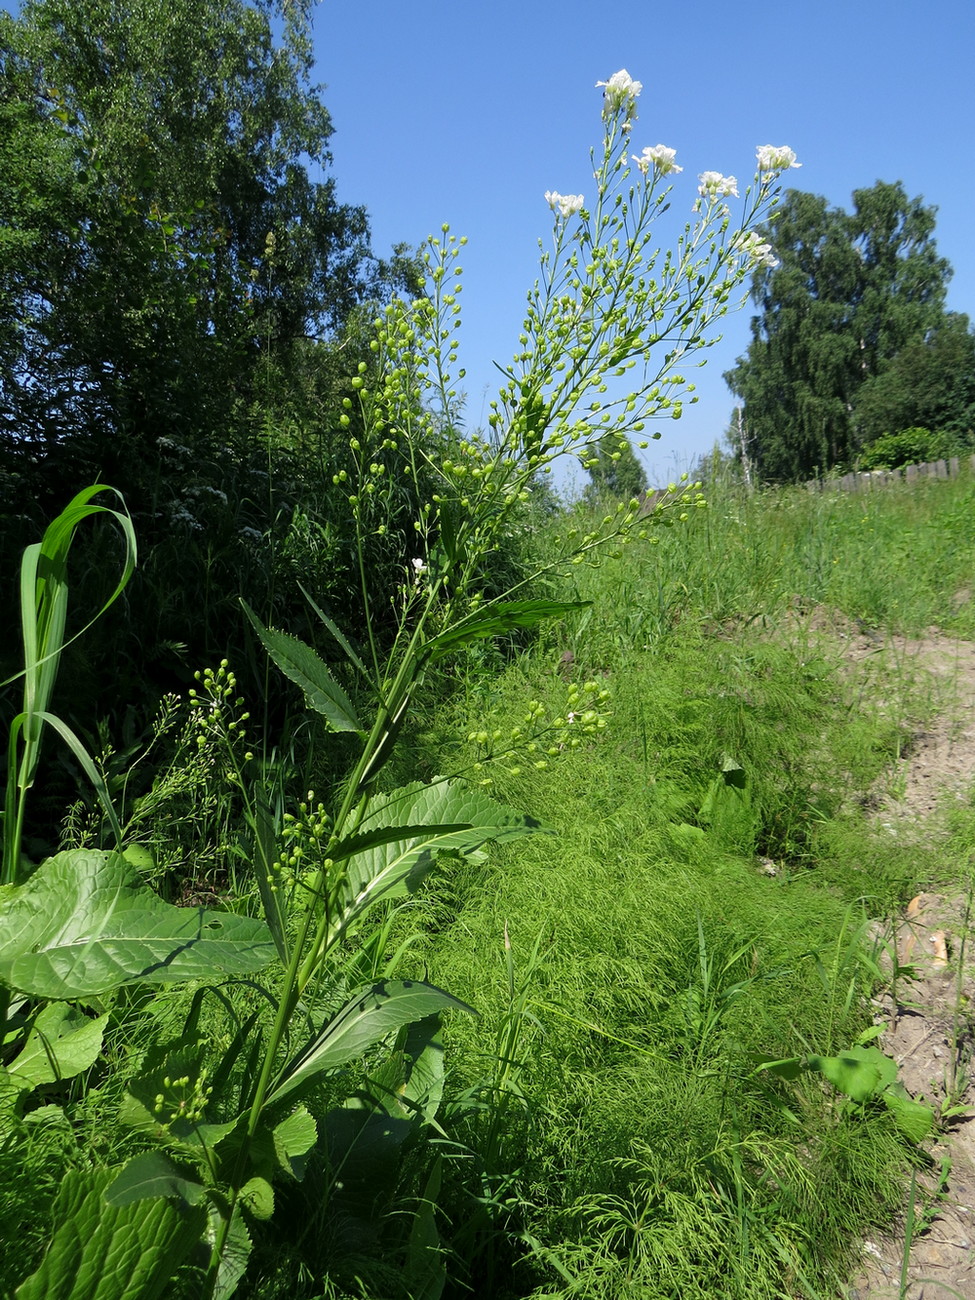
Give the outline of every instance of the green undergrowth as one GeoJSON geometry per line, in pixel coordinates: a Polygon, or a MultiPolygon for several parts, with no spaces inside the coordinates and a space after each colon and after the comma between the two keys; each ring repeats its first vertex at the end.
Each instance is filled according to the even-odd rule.
{"type": "Polygon", "coordinates": [[[879,792],[896,797],[898,764],[913,734],[949,695],[888,641],[888,633],[917,634],[934,624],[961,638],[972,631],[965,572],[974,557],[965,522],[973,485],[964,480],[861,498],[785,492],[723,501],[594,568],[575,569],[559,596],[594,602],[527,655],[481,646],[447,684],[455,705],[429,708],[403,761],[426,773],[462,766],[501,800],[528,809],[556,832],[473,864],[444,865],[437,887],[397,922],[411,968],[471,1003],[479,1019],[451,1018],[446,1035],[449,1098],[438,1148],[443,1247],[449,1256],[447,1296],[555,1297],[834,1297],[854,1262],[862,1235],[884,1228],[902,1204],[906,1179],[926,1159],[880,1104],[854,1105],[814,1073],[787,1081],[770,1075],[762,1062],[838,1054],[872,1038],[870,998],[880,983],[884,928],[919,888],[951,881],[971,855],[973,816],[964,808],[918,852],[916,843],[872,816],[879,792]],[[557,754],[506,752],[531,700],[553,718],[564,710],[567,685],[589,680],[610,690],[608,732],[557,754]],[[843,641],[867,633],[877,644],[852,664],[843,641]]]}
{"type": "MultiPolygon", "coordinates": [[[[880,795],[897,797],[898,765],[916,732],[950,695],[887,637],[937,625],[961,638],[973,632],[964,572],[974,559],[965,523],[973,484],[962,480],[859,498],[786,492],[737,498],[714,491],[710,507],[546,588],[564,615],[531,645],[519,629],[507,640],[480,639],[427,674],[383,779],[392,787],[457,771],[474,788],[543,822],[551,832],[458,856],[443,853],[423,887],[335,946],[313,1000],[295,1011],[303,1029],[349,989],[388,979],[423,980],[452,993],[478,1013],[444,1015],[442,1061],[420,1116],[405,1089],[405,1047],[390,1036],[330,1076],[306,1101],[320,1137],[300,1180],[280,1185],[275,1219],[248,1218],[254,1253],[237,1293],[246,1300],[625,1300],[834,1300],[865,1236],[888,1226],[925,1154],[879,1091],[855,1102],[809,1065],[873,1045],[871,999],[881,985],[891,921],[918,889],[957,882],[975,860],[975,805],[960,801],[919,853],[916,837],[873,815],[880,795]],[[844,643],[856,636],[867,646],[852,662],[844,643]]],[[[120,1117],[127,1087],[152,1045],[194,1032],[227,1070],[212,1103],[214,1122],[226,1120],[256,1069],[271,1004],[256,982],[244,978],[203,994],[199,985],[121,995],[111,1002],[103,1055],[83,1076],[53,1084],[0,1148],[0,1279],[24,1278],[41,1257],[56,1193],[70,1172],[117,1167],[140,1149],[120,1117]],[[254,1026],[253,1049],[231,1046],[242,1025],[254,1026]]],[[[198,902],[209,871],[233,912],[257,913],[257,888],[219,758],[208,697],[175,735],[173,760],[159,764],[153,801],[131,804],[145,874],[172,900],[198,902]]],[[[95,812],[81,804],[62,823],[66,838],[96,834],[95,812]]],[[[201,1295],[199,1269],[188,1265],[169,1285],[174,1300],[201,1295]]],[[[229,695],[225,709],[241,751],[247,702],[229,695]]],[[[328,766],[309,780],[326,789],[328,766]]]]}
{"type": "Polygon", "coordinates": [[[749,495],[736,486],[720,482],[707,486],[708,509],[693,512],[683,525],[659,531],[653,556],[637,564],[628,556],[621,566],[607,560],[606,573],[595,580],[602,599],[594,617],[608,626],[614,624],[613,636],[625,639],[652,638],[686,618],[751,620],[771,617],[787,608],[821,605],[840,611],[867,627],[914,635],[933,625],[966,639],[975,636],[975,612],[971,577],[975,564],[975,537],[971,525],[975,504],[975,476],[966,473],[953,480],[928,480],[860,493],[838,491],[810,492],[802,488],[774,489],[749,495]]]}
{"type": "Polygon", "coordinates": [[[848,854],[823,829],[858,823],[863,844],[873,836],[849,795],[867,790],[891,762],[897,723],[876,712],[856,710],[836,662],[824,653],[812,662],[753,627],[730,637],[704,634],[689,622],[672,629],[654,648],[607,646],[593,620],[470,693],[469,718],[505,741],[529,692],[556,711],[568,676],[599,676],[612,692],[609,733],[537,768],[530,760],[496,763],[492,778],[497,796],[531,810],[557,832],[448,879],[447,906],[432,909],[412,959],[481,1012],[479,1020],[451,1019],[447,1040],[460,1150],[445,1179],[456,1198],[447,1209],[471,1283],[488,1274],[496,1296],[764,1297],[833,1295],[858,1235],[885,1222],[897,1207],[906,1169],[918,1157],[880,1109],[852,1109],[816,1077],[783,1084],[758,1068],[760,1061],[845,1051],[869,1028],[868,999],[877,971],[869,956],[868,921],[911,887],[906,862],[864,885],[865,857],[848,854]],[[479,1244],[472,1256],[463,1228],[475,1212],[482,1218],[479,1244]]]}

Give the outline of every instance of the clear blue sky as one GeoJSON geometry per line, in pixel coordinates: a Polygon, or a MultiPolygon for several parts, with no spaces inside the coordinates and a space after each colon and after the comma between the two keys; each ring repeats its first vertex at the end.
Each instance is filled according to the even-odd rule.
{"type": "MultiPolygon", "coordinates": [[[[673,208],[683,222],[694,197],[697,173],[708,168],[750,179],[757,144],[790,145],[804,166],[786,181],[848,208],[852,190],[897,180],[938,209],[937,246],[955,269],[947,304],[975,317],[975,3],[971,0],[793,0],[792,4],[644,1],[603,8],[601,15],[592,0],[466,2],[462,0],[323,0],[314,11],[316,71],[335,125],[332,147],[339,199],[368,207],[377,253],[400,241],[419,243],[446,222],[466,237],[461,364],[467,368],[468,420],[476,426],[497,385],[493,360],[508,361],[516,346],[527,289],[535,278],[539,241],[552,227],[543,192],[584,193],[592,188],[589,148],[599,144],[601,96],[594,83],[625,67],[644,87],[632,136],[634,151],[661,142],[676,148],[685,172],[676,178],[673,208]]],[[[721,375],[748,346],[750,304],[723,322],[723,339],[694,374],[700,400],[678,421],[661,422],[662,438],[643,453],[652,481],[665,481],[689,466],[725,432],[734,403],[721,375]]]]}

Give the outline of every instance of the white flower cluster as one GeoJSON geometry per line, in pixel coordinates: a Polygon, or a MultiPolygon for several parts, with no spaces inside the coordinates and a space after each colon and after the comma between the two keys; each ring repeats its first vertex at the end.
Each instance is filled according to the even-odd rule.
{"type": "Polygon", "coordinates": [[[680,173],[683,169],[675,164],[676,150],[661,144],[650,147],[645,147],[640,156],[632,155],[633,161],[645,176],[652,166],[657,174],[662,176],[671,173],[680,173]]]}
{"type": "Polygon", "coordinates": [[[726,176],[716,171],[705,171],[699,175],[699,181],[698,192],[702,197],[713,198],[730,196],[738,198],[737,179],[733,176],[726,176]]]}
{"type": "Polygon", "coordinates": [[[757,148],[757,160],[759,172],[777,172],[788,169],[802,167],[796,160],[796,154],[792,149],[786,146],[778,146],[764,145],[757,148]]]}
{"type": "Polygon", "coordinates": [[[609,121],[617,112],[622,110],[624,118],[622,130],[629,131],[636,116],[636,100],[643,88],[642,83],[631,78],[625,68],[612,75],[608,81],[596,82],[596,88],[604,88],[603,120],[609,121]]]}
{"type": "MultiPolygon", "coordinates": [[[[643,88],[642,83],[633,79],[624,68],[605,81],[596,82],[596,87],[604,89],[603,118],[607,122],[618,115],[622,116],[622,131],[629,131],[636,116],[636,101],[643,88]]],[[[660,177],[679,173],[684,169],[676,164],[676,149],[658,143],[644,148],[639,155],[630,155],[642,175],[660,177]]],[[[773,174],[801,166],[794,151],[788,146],[761,145],[755,150],[763,194],[773,174]]],[[[712,203],[720,199],[739,196],[737,177],[715,171],[704,171],[699,175],[698,200],[694,205],[696,212],[701,210],[701,198],[712,203]]],[[[733,248],[751,264],[774,268],[779,264],[772,251],[772,247],[755,233],[742,231],[731,240],[733,248]]],[[[568,218],[582,211],[584,203],[583,195],[563,195],[556,191],[546,191],[545,198],[550,207],[563,218],[568,218]]]]}
{"type": "Polygon", "coordinates": [[[185,527],[195,531],[201,531],[204,525],[180,503],[169,503],[169,515],[171,524],[175,527],[185,527]]]}
{"type": "Polygon", "coordinates": [[[780,264],[772,253],[772,248],[769,243],[761,241],[760,236],[753,232],[742,232],[732,241],[735,248],[754,264],[762,264],[773,269],[780,264]]]}
{"type": "Polygon", "coordinates": [[[546,201],[554,211],[558,211],[563,218],[567,218],[577,213],[582,209],[584,202],[584,195],[563,195],[555,191],[547,191],[544,196],[546,201]]]}

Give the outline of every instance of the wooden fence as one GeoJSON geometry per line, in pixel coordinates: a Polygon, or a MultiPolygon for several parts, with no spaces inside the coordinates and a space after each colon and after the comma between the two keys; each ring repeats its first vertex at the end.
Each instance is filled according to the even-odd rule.
{"type": "Polygon", "coordinates": [[[975,455],[962,459],[957,457],[904,467],[894,470],[880,470],[852,473],[836,478],[819,479],[807,482],[804,486],[810,491],[836,490],[857,491],[871,490],[898,482],[913,482],[925,477],[943,479],[957,476],[964,469],[975,474],[975,455]]]}

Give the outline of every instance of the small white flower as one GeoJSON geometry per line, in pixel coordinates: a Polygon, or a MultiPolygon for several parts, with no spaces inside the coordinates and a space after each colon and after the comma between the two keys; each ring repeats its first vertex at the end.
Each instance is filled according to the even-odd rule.
{"type": "Polygon", "coordinates": [[[624,115],[623,130],[629,130],[633,119],[636,115],[636,100],[643,88],[642,83],[631,78],[625,68],[612,75],[608,81],[596,82],[596,88],[604,88],[604,103],[602,117],[607,121],[617,112],[622,110],[624,115]]]}
{"type": "Polygon", "coordinates": [[[796,154],[792,149],[786,146],[778,146],[764,145],[757,148],[757,160],[758,170],[776,172],[792,168],[798,168],[803,165],[796,161],[796,154]]]}
{"type": "Polygon", "coordinates": [[[563,195],[555,191],[547,191],[544,196],[546,201],[553,210],[559,212],[562,217],[566,218],[579,212],[584,204],[584,195],[563,195]]]}
{"type": "Polygon", "coordinates": [[[699,183],[698,192],[702,197],[711,198],[726,196],[738,197],[737,181],[734,176],[726,176],[716,171],[707,171],[699,175],[699,183]]]}
{"type": "Polygon", "coordinates": [[[203,484],[192,486],[187,489],[187,495],[199,498],[205,496],[209,496],[219,501],[222,505],[227,505],[227,494],[211,485],[203,484]]]}
{"type": "Polygon", "coordinates": [[[761,241],[760,237],[754,232],[742,232],[732,240],[732,245],[754,264],[762,264],[773,269],[780,264],[772,253],[772,248],[769,243],[761,241]]]}
{"type": "Polygon", "coordinates": [[[680,173],[683,169],[675,164],[676,150],[661,144],[651,147],[644,147],[641,156],[632,155],[633,160],[641,171],[646,175],[652,165],[657,174],[664,175],[671,173],[680,173]]]}
{"type": "Polygon", "coordinates": [[[203,524],[182,505],[173,503],[170,507],[170,517],[172,524],[178,527],[183,526],[195,531],[199,531],[203,529],[203,524]]]}
{"type": "Polygon", "coordinates": [[[428,566],[421,557],[414,557],[411,562],[413,569],[418,577],[426,571],[428,566]]]}

